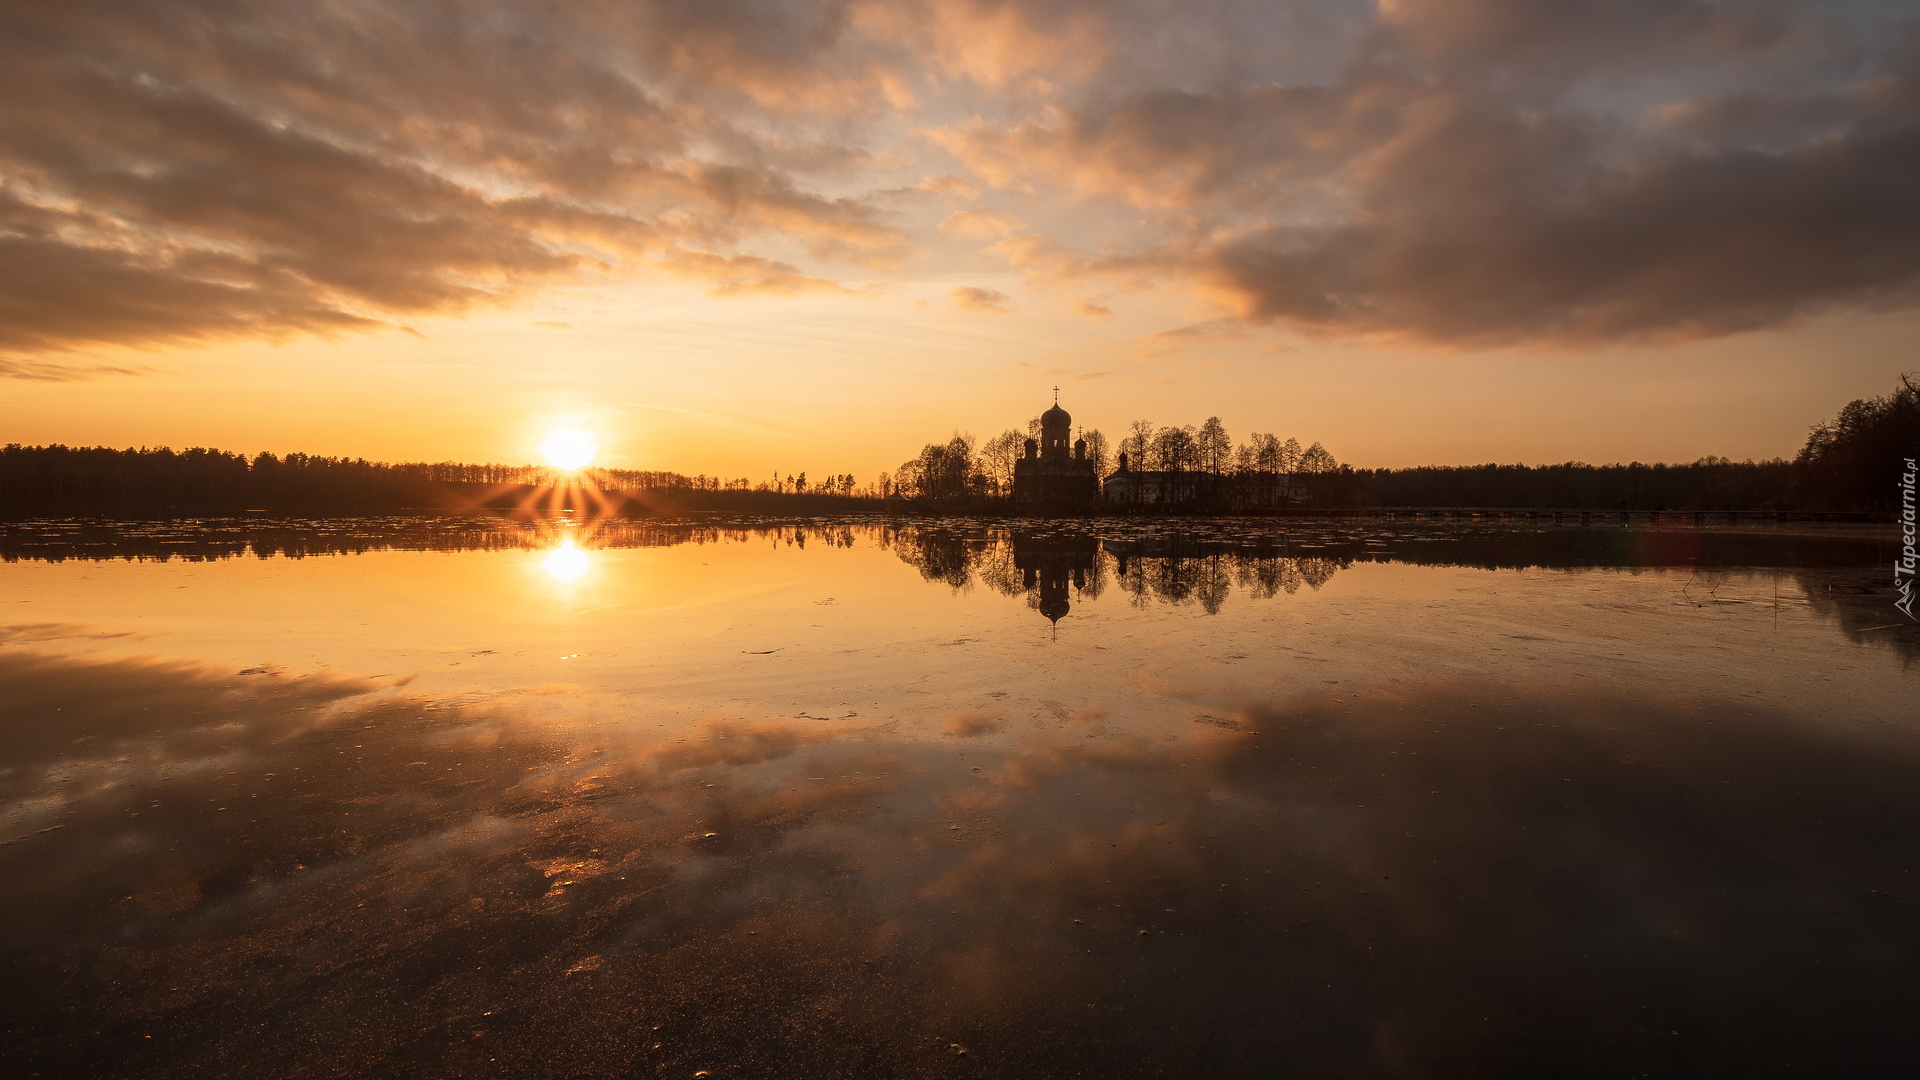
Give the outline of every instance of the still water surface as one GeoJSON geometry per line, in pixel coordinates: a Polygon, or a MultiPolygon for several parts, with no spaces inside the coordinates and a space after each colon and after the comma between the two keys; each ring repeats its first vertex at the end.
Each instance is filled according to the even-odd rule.
{"type": "Polygon", "coordinates": [[[0,1068],[50,1076],[567,1076],[1668,1075],[1871,1072],[1914,1049],[1920,933],[1920,714],[1915,677],[1920,635],[1891,607],[1889,538],[1876,532],[1262,523],[513,522],[437,518],[318,522],[26,523],[0,529],[0,1068]]]}

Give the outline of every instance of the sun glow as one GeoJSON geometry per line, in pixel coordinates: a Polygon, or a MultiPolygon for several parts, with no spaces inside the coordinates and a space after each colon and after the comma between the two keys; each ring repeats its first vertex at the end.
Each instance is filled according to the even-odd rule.
{"type": "Polygon", "coordinates": [[[588,553],[580,548],[572,540],[566,540],[546,554],[541,563],[541,568],[551,579],[564,584],[574,584],[584,578],[591,568],[591,561],[588,553]]]}
{"type": "Polygon", "coordinates": [[[538,451],[550,466],[565,471],[576,471],[591,465],[598,451],[596,440],[588,432],[574,428],[564,428],[552,432],[538,445],[538,451]]]}

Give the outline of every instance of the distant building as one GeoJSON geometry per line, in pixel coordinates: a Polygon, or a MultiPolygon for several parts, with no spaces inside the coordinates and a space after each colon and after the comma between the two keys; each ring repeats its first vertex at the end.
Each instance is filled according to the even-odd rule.
{"type": "Polygon", "coordinates": [[[1090,510],[1106,504],[1199,504],[1226,509],[1244,509],[1293,505],[1306,501],[1308,492],[1295,476],[1266,472],[1218,474],[1202,470],[1142,470],[1131,468],[1127,453],[1120,453],[1117,471],[1100,480],[1084,439],[1072,439],[1072,417],[1056,403],[1040,416],[1040,438],[1026,440],[1022,457],[1014,464],[1013,503],[1029,509],[1064,510],[1090,510]]]}
{"type": "Polygon", "coordinates": [[[1090,506],[1098,500],[1101,490],[1094,463],[1088,459],[1084,439],[1071,441],[1071,417],[1057,402],[1040,417],[1040,439],[1027,439],[1023,457],[1015,463],[1013,493],[1014,504],[1038,508],[1065,509],[1090,506]]]}
{"type": "Polygon", "coordinates": [[[1128,453],[1122,452],[1119,456],[1118,470],[1104,480],[1103,495],[1110,502],[1133,504],[1180,503],[1213,500],[1220,478],[1204,471],[1186,470],[1169,471],[1131,469],[1128,453]]]}

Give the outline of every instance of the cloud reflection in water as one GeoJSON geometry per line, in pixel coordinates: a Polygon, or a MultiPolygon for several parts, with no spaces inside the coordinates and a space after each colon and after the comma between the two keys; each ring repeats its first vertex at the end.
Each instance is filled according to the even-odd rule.
{"type": "Polygon", "coordinates": [[[1595,1073],[1869,1067],[1909,1023],[1920,940],[1910,854],[1920,842],[1914,747],[1891,736],[1875,742],[1729,701],[1467,683],[1256,702],[1170,741],[1125,734],[1089,739],[1081,716],[1011,728],[1001,740],[906,740],[866,721],[717,720],[662,735],[596,732],[357,683],[51,655],[19,645],[0,654],[6,846],[0,847],[5,1062],[25,1072],[70,1075],[234,1075],[691,1075],[1265,1075],[1281,1061],[1309,1074],[1425,1076],[1580,1065],[1595,1073]]]}

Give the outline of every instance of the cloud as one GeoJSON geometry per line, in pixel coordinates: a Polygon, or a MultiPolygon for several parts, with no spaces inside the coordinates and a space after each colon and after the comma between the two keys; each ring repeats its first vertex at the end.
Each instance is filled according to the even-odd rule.
{"type": "Polygon", "coordinates": [[[1010,298],[1004,293],[995,290],[970,286],[957,286],[951,292],[950,301],[954,307],[967,311],[994,313],[1005,313],[1010,311],[1010,298]]]}
{"type": "Polygon", "coordinates": [[[1037,285],[1088,293],[1173,286],[1211,300],[1246,323],[1453,347],[1687,338],[1766,327],[1821,311],[1913,306],[1920,273],[1920,191],[1901,181],[1920,159],[1920,32],[1870,11],[1692,0],[1260,2],[1220,0],[1177,11],[1152,0],[644,0],[615,6],[594,0],[368,0],[355,4],[82,0],[9,6],[0,19],[0,374],[71,378],[50,359],[92,348],[350,335],[506,303],[578,279],[694,280],[725,296],[836,289],[837,266],[884,274],[910,267],[941,234],[979,241],[1037,285]],[[976,200],[986,188],[1018,194],[1013,211],[970,208],[938,217],[936,199],[976,200]]]}
{"type": "Polygon", "coordinates": [[[790,265],[762,257],[749,255],[722,256],[707,252],[678,249],[663,255],[658,264],[679,276],[708,283],[716,294],[762,293],[788,295],[812,291],[847,291],[834,282],[804,275],[790,265]]]}
{"type": "Polygon", "coordinates": [[[939,227],[943,233],[979,240],[1001,240],[1025,229],[1025,222],[1010,212],[981,209],[970,209],[955,212],[943,220],[939,227]]]}
{"type": "Polygon", "coordinates": [[[1061,80],[1084,79],[1101,70],[1124,46],[1115,36],[1121,24],[1112,5],[1083,0],[925,0],[901,2],[878,1],[853,5],[856,22],[877,39],[897,43],[919,64],[948,79],[984,87],[1013,90],[1023,94],[1047,92],[1061,80]]]}
{"type": "Polygon", "coordinates": [[[1182,352],[1190,347],[1225,342],[1240,342],[1249,339],[1253,333],[1245,325],[1234,319],[1219,319],[1186,325],[1156,332],[1143,337],[1136,345],[1136,351],[1146,356],[1159,356],[1182,352]]]}
{"type": "Polygon", "coordinates": [[[76,382],[104,376],[125,376],[146,374],[150,369],[95,364],[52,362],[37,359],[0,357],[0,378],[6,378],[44,382],[76,382]]]}
{"type": "Polygon", "coordinates": [[[1450,347],[1698,338],[1772,326],[1818,311],[1913,305],[1920,276],[1920,188],[1893,180],[1920,168],[1920,59],[1911,26],[1878,54],[1843,25],[1760,6],[1572,4],[1545,9],[1503,0],[1385,4],[1368,46],[1329,84],[1146,89],[1055,106],[1016,122],[977,116],[932,134],[986,184],[1136,210],[1132,235],[1090,244],[1061,234],[1013,236],[996,250],[1038,281],[1177,282],[1223,303],[1247,323],[1282,323],[1320,334],[1385,338],[1450,347]]]}
{"type": "Polygon", "coordinates": [[[897,265],[912,241],[860,200],[810,191],[800,174],[861,156],[799,119],[770,134],[762,120],[830,100],[844,112],[872,59],[823,60],[845,23],[840,5],[555,4],[534,12],[504,1],[475,6],[384,0],[354,6],[232,5],[211,18],[197,4],[92,2],[14,6],[0,23],[0,347],[18,356],[109,344],[141,346],[361,332],[407,318],[506,303],[548,284],[611,272],[694,277],[725,293],[819,287],[772,248],[864,266],[897,265]]]}
{"type": "Polygon", "coordinates": [[[969,200],[977,199],[981,193],[976,186],[960,178],[949,175],[940,175],[920,182],[914,186],[914,190],[922,193],[961,198],[969,200]]]}
{"type": "Polygon", "coordinates": [[[1782,152],[1649,147],[1625,161],[1570,171],[1565,164],[1587,152],[1578,133],[1493,115],[1464,103],[1439,103],[1354,178],[1359,213],[1337,226],[1289,225],[1260,228],[1192,252],[1186,266],[1250,322],[1290,322],[1311,329],[1405,337],[1461,345],[1703,337],[1774,325],[1822,308],[1913,302],[1912,286],[1920,268],[1920,191],[1889,180],[1920,168],[1920,127],[1820,139],[1782,152]]]}

